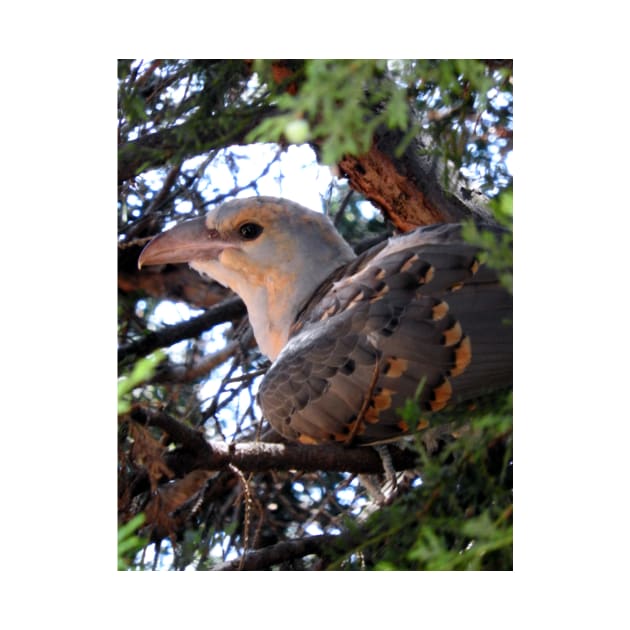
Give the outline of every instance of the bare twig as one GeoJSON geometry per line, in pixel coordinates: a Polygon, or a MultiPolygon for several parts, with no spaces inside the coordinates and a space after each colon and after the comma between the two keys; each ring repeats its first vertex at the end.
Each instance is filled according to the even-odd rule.
{"type": "Polygon", "coordinates": [[[350,201],[354,193],[354,189],[350,189],[342,201],[333,219],[333,223],[337,228],[339,225],[344,212],[350,201]]]}
{"type": "Polygon", "coordinates": [[[211,570],[220,571],[243,570],[262,570],[279,563],[303,557],[310,554],[321,554],[322,550],[339,542],[341,536],[331,535],[317,535],[304,538],[281,542],[275,545],[258,550],[245,553],[241,558],[214,566],[211,570]]]}
{"type": "Polygon", "coordinates": [[[178,366],[161,373],[157,374],[153,381],[158,382],[183,383],[191,382],[200,378],[208,374],[215,368],[223,363],[233,354],[238,350],[241,344],[237,339],[228,343],[221,349],[207,356],[202,360],[189,367],[178,366]]]}
{"type": "Polygon", "coordinates": [[[166,347],[183,340],[198,336],[215,325],[244,315],[246,311],[245,306],[239,297],[231,297],[216,305],[211,307],[203,314],[197,317],[178,324],[166,327],[156,332],[150,333],[141,339],[120,346],[118,350],[118,358],[119,362],[129,357],[136,356],[144,356],[159,348],[166,347]]]}

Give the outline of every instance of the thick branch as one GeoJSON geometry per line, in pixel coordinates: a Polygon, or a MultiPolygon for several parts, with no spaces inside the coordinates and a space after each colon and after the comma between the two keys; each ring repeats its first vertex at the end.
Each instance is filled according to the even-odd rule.
{"type": "Polygon", "coordinates": [[[140,271],[136,269],[130,270],[127,266],[123,269],[119,264],[118,281],[118,289],[123,292],[128,293],[140,291],[154,298],[185,302],[194,308],[208,308],[225,299],[229,291],[217,283],[212,283],[183,263],[158,267],[156,272],[153,267],[140,271]]]}
{"type": "Polygon", "coordinates": [[[446,191],[442,179],[442,170],[438,164],[436,156],[430,154],[418,139],[411,140],[402,156],[397,157],[396,152],[403,138],[402,131],[383,130],[378,133],[370,150],[363,156],[346,156],[339,162],[339,167],[348,178],[352,188],[360,192],[382,210],[385,215],[400,231],[408,231],[418,226],[441,222],[455,222],[470,218],[492,221],[491,215],[473,198],[475,194],[466,189],[463,183],[453,185],[451,191],[446,191]]]}
{"type": "MultiPolygon", "coordinates": [[[[138,407],[131,413],[134,420],[156,426],[168,433],[172,440],[182,445],[189,456],[187,473],[194,469],[219,470],[232,465],[245,472],[260,472],[274,470],[290,470],[295,469],[305,472],[325,470],[330,471],[379,474],[383,472],[383,465],[380,457],[375,449],[363,447],[346,447],[334,444],[313,446],[309,445],[253,442],[237,444],[227,444],[223,442],[207,442],[200,432],[176,420],[167,414],[138,407]]],[[[417,463],[414,451],[389,446],[394,470],[406,470],[414,467],[417,463]]]]}
{"type": "MultiPolygon", "coordinates": [[[[378,474],[383,472],[383,465],[379,455],[374,449],[363,447],[345,447],[332,444],[328,445],[308,446],[296,444],[287,444],[247,443],[230,446],[224,443],[213,443],[209,445],[208,457],[204,463],[208,469],[222,468],[230,463],[245,472],[259,472],[271,470],[289,470],[296,469],[306,472],[320,471],[366,473],[378,474]]],[[[396,447],[390,447],[393,465],[396,470],[403,470],[411,468],[417,463],[414,453],[410,451],[404,451],[396,447]]]]}

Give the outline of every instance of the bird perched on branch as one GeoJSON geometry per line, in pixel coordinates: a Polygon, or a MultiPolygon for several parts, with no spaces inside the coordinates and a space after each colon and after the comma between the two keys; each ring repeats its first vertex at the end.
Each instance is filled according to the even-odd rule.
{"type": "Polygon", "coordinates": [[[479,248],[463,241],[457,224],[436,224],[394,237],[357,256],[324,216],[285,199],[257,197],[227,202],[201,218],[186,221],[155,237],[140,254],[139,265],[188,262],[191,267],[235,291],[244,300],[259,348],[273,361],[259,388],[258,398],[266,419],[283,436],[307,444],[330,442],[372,444],[396,438],[410,431],[399,412],[407,399],[415,396],[421,410],[431,413],[512,383],[512,299],[493,270],[478,261],[479,248]]]}

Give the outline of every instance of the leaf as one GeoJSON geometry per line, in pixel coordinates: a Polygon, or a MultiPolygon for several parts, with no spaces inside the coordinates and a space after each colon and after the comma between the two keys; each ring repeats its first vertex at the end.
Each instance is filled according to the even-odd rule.
{"type": "Polygon", "coordinates": [[[125,570],[129,568],[131,561],[137,552],[146,545],[148,541],[143,538],[136,535],[136,531],[145,523],[145,515],[141,513],[134,516],[130,521],[118,527],[118,570],[125,570]]]}
{"type": "Polygon", "coordinates": [[[118,414],[123,414],[128,412],[131,406],[130,402],[129,395],[136,387],[152,378],[159,363],[163,361],[166,355],[161,349],[136,362],[130,374],[124,375],[119,378],[117,386],[118,396],[118,414]]]}
{"type": "Polygon", "coordinates": [[[461,530],[464,534],[473,538],[490,539],[495,535],[496,529],[486,511],[477,517],[467,520],[462,526],[461,530]]]}

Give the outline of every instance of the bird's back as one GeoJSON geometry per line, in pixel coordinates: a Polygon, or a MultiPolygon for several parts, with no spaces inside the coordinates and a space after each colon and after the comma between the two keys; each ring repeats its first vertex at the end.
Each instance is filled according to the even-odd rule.
{"type": "Polygon", "coordinates": [[[495,272],[478,261],[478,248],[462,241],[458,225],[449,224],[426,227],[379,245],[333,273],[317,290],[293,324],[291,338],[264,378],[258,396],[265,415],[274,428],[287,437],[309,444],[329,441],[367,443],[391,439],[409,431],[399,412],[408,398],[415,397],[424,413],[434,412],[464,400],[472,399],[512,383],[512,296],[501,285],[495,272]]]}

